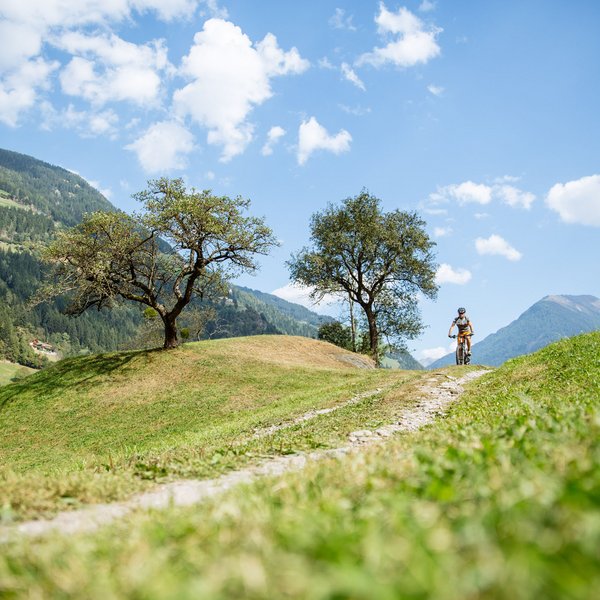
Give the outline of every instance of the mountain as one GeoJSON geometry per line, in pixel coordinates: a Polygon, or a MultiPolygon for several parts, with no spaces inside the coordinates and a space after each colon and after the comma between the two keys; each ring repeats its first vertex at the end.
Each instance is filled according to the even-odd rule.
{"type": "MultiPolygon", "coordinates": [[[[129,347],[142,337],[144,322],[140,305],[126,304],[109,311],[89,311],[76,319],[61,314],[67,302],[61,298],[29,309],[28,302],[42,281],[46,268],[37,257],[37,249],[52,239],[58,229],[78,224],[86,212],[117,210],[103,195],[74,173],[23,154],[0,149],[0,358],[37,368],[45,363],[44,354],[33,350],[30,345],[33,338],[49,343],[65,356],[89,352],[95,353],[129,347]]],[[[327,319],[303,307],[255,290],[233,286],[230,297],[213,303],[217,318],[207,324],[206,337],[228,337],[262,334],[285,334],[316,337],[319,325],[327,319]]]]}
{"type": "MultiPolygon", "coordinates": [[[[473,345],[472,350],[474,363],[496,366],[513,357],[531,353],[559,339],[600,329],[600,299],[590,295],[573,296],[569,295],[549,295],[534,304],[509,325],[488,336],[483,340],[473,345]]],[[[454,364],[454,354],[452,353],[432,363],[428,368],[434,368],[454,364]]]]}
{"type": "Polygon", "coordinates": [[[419,362],[406,350],[396,350],[386,354],[382,361],[383,368],[388,368],[410,370],[422,370],[424,369],[423,365],[419,362]]]}

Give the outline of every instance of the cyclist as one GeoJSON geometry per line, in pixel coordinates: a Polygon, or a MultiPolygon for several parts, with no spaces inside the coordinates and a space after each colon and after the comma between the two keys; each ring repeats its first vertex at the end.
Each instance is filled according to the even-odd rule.
{"type": "Polygon", "coordinates": [[[452,337],[452,331],[455,325],[458,329],[458,335],[470,334],[465,336],[467,344],[467,355],[471,357],[471,336],[474,335],[474,330],[471,322],[466,314],[466,310],[463,306],[458,309],[458,316],[453,320],[448,333],[448,337],[452,337]]]}

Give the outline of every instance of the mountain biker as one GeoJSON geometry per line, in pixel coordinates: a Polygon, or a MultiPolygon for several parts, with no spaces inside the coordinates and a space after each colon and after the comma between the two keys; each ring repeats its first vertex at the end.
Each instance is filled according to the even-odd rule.
{"type": "Polygon", "coordinates": [[[452,337],[452,331],[455,325],[458,329],[458,335],[470,334],[465,336],[467,344],[467,355],[471,357],[471,336],[474,335],[474,330],[471,322],[466,314],[466,310],[463,306],[457,309],[458,315],[452,322],[448,333],[448,337],[452,337]]]}

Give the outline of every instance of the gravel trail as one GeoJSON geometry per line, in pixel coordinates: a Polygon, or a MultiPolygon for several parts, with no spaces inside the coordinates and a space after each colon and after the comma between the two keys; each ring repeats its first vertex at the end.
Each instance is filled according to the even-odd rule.
{"type": "MultiPolygon", "coordinates": [[[[125,516],[135,510],[167,508],[173,506],[185,506],[195,504],[218,495],[240,484],[249,483],[259,477],[281,475],[290,471],[300,470],[309,462],[331,457],[338,457],[356,449],[381,442],[398,432],[417,430],[443,414],[451,403],[457,400],[463,390],[463,385],[485,374],[488,370],[476,370],[457,377],[446,375],[441,383],[440,376],[431,376],[421,388],[421,393],[417,405],[401,414],[397,421],[373,430],[361,430],[350,433],[346,444],[338,448],[277,457],[253,466],[208,480],[185,480],[159,485],[151,491],[134,496],[127,501],[108,504],[97,504],[76,510],[63,512],[50,519],[29,521],[0,528],[0,543],[21,536],[39,536],[52,531],[58,531],[66,535],[78,532],[90,531],[125,516]]],[[[355,397],[346,402],[333,408],[311,411],[290,422],[255,431],[252,437],[260,437],[351,404],[382,392],[378,389],[355,397]]]]}

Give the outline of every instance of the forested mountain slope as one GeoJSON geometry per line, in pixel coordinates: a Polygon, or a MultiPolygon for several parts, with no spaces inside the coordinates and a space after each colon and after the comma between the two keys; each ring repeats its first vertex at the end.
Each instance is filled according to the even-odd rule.
{"type": "MultiPolygon", "coordinates": [[[[600,329],[600,299],[590,295],[549,295],[534,304],[514,321],[497,332],[488,336],[480,342],[473,345],[473,363],[497,366],[512,357],[531,353],[557,340],[600,329]]],[[[450,354],[428,366],[433,369],[454,363],[454,354],[450,354]]]]}
{"type": "MultiPolygon", "coordinates": [[[[51,344],[64,356],[134,347],[143,341],[140,333],[143,323],[142,312],[139,306],[127,305],[109,311],[90,311],[77,318],[68,317],[61,312],[67,304],[63,299],[30,307],[28,303],[39,287],[46,269],[37,256],[39,249],[53,237],[59,228],[72,226],[80,222],[84,214],[100,210],[111,211],[116,209],[104,196],[76,174],[26,155],[0,149],[0,357],[29,366],[39,367],[44,361],[43,355],[33,352],[30,346],[31,339],[40,339],[51,344]]],[[[287,334],[316,337],[319,324],[327,319],[302,307],[261,292],[232,286],[230,296],[210,304],[216,313],[214,320],[208,323],[203,337],[227,337],[262,334],[287,334]]]]}

